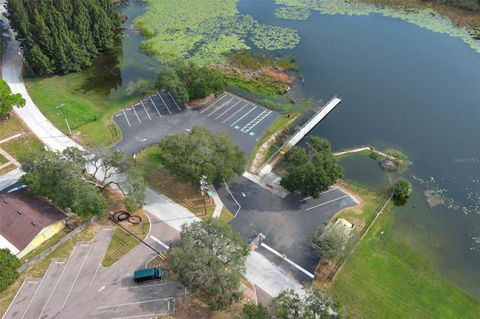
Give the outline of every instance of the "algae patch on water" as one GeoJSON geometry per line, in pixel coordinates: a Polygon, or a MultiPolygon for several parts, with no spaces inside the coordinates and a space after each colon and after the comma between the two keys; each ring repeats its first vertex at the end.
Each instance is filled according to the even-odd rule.
{"type": "Polygon", "coordinates": [[[305,16],[305,10],[314,10],[324,14],[335,15],[333,14],[350,15],[368,15],[374,13],[403,20],[421,27],[435,32],[444,33],[460,39],[468,45],[474,50],[480,53],[480,49],[479,32],[469,28],[456,25],[449,19],[428,8],[422,9],[402,8],[398,8],[338,0],[325,0],[321,1],[301,0],[275,0],[280,7],[275,11],[276,17],[286,19],[298,19],[302,16],[305,16]]]}
{"type": "Polygon", "coordinates": [[[135,19],[134,24],[148,38],[140,45],[143,49],[154,55],[161,61],[169,61],[177,59],[186,59],[198,64],[225,63],[225,54],[234,50],[249,49],[249,42],[261,49],[272,50],[293,48],[299,43],[300,39],[296,30],[288,28],[261,24],[249,15],[243,15],[238,12],[236,0],[147,0],[148,8],[145,14],[135,19]]]}

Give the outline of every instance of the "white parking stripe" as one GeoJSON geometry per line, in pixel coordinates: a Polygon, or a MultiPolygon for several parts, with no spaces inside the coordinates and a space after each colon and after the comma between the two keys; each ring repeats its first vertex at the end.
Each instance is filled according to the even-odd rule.
{"type": "Polygon", "coordinates": [[[269,246],[264,243],[261,243],[261,246],[265,248],[276,255],[280,257],[287,262],[305,274],[311,278],[314,278],[314,275],[302,267],[292,261],[288,258],[282,254],[281,254],[269,246]]]}
{"type": "Polygon", "coordinates": [[[143,285],[138,285],[138,284],[134,286],[126,287],[122,287],[118,289],[124,290],[131,289],[138,289],[152,287],[157,286],[174,285],[178,285],[178,283],[176,282],[164,282],[162,283],[157,284],[143,285]]]}
{"type": "Polygon", "coordinates": [[[155,96],[153,95],[151,96],[149,96],[149,98],[151,102],[154,106],[159,116],[160,118],[161,116],[161,115],[157,107],[152,98],[152,96],[155,96]]]}
{"type": "Polygon", "coordinates": [[[158,243],[162,246],[167,249],[171,248],[170,247],[161,241],[157,238],[153,236],[150,236],[151,239],[158,243]]]}
{"type": "Polygon", "coordinates": [[[249,103],[247,103],[234,113],[227,118],[227,119],[222,122],[222,123],[226,123],[229,120],[239,112],[243,110],[248,104],[249,106],[249,103]]]}
{"type": "Polygon", "coordinates": [[[239,101],[236,103],[221,114],[215,118],[216,120],[220,118],[222,116],[229,111],[239,103],[242,101],[239,101]]]}
{"type": "Polygon", "coordinates": [[[158,96],[159,96],[162,101],[162,102],[165,106],[170,114],[172,114],[166,103],[164,101],[162,97],[158,91],[157,92],[158,96]]]}
{"type": "Polygon", "coordinates": [[[151,318],[155,318],[156,316],[155,312],[150,314],[138,315],[134,316],[120,317],[115,317],[111,319],[129,319],[140,318],[147,317],[151,319],[151,318]]]}
{"type": "Polygon", "coordinates": [[[269,110],[265,110],[258,115],[241,129],[241,130],[243,133],[247,133],[248,132],[265,119],[267,116],[273,112],[269,110]]]}
{"type": "Polygon", "coordinates": [[[127,303],[120,304],[114,305],[105,306],[97,307],[97,309],[105,309],[117,307],[124,306],[139,304],[152,302],[165,301],[173,299],[171,298],[159,298],[161,299],[157,299],[142,301],[127,303]]]}
{"type": "Polygon", "coordinates": [[[173,97],[168,90],[168,93],[172,100],[173,100],[179,111],[181,111],[181,109],[174,98],[173,97]]]}
{"type": "Polygon", "coordinates": [[[129,127],[131,127],[130,123],[127,116],[125,112],[125,110],[122,110],[126,120],[129,127]]]}
{"type": "Polygon", "coordinates": [[[151,120],[151,118],[143,102],[144,101],[140,101],[140,102],[144,109],[149,119],[151,120]]]}
{"type": "Polygon", "coordinates": [[[141,122],[141,121],[135,109],[135,105],[133,105],[132,108],[133,109],[136,116],[139,122],[140,124],[141,122]]]}
{"type": "Polygon", "coordinates": [[[200,111],[200,113],[204,113],[205,112],[221,100],[225,97],[229,95],[224,95],[222,96],[207,107],[204,109],[200,111]]]}
{"type": "Polygon", "coordinates": [[[230,102],[233,98],[232,96],[232,98],[225,102],[217,108],[210,113],[209,112],[208,117],[215,113],[219,110],[221,109],[230,102]]]}
{"type": "Polygon", "coordinates": [[[254,105],[254,107],[246,113],[236,121],[235,122],[231,124],[231,127],[237,123],[245,117],[255,109],[258,107],[254,105]]]}
{"type": "Polygon", "coordinates": [[[349,197],[348,193],[347,195],[342,196],[338,198],[331,200],[321,204],[317,205],[311,207],[306,209],[306,211],[308,211],[325,205],[333,202],[337,201],[346,197],[349,197]]]}

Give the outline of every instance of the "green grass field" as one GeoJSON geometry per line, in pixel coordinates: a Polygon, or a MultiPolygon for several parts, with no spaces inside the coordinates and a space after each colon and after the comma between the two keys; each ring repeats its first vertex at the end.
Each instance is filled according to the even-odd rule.
{"type": "Polygon", "coordinates": [[[43,149],[43,145],[29,129],[15,116],[13,116],[7,120],[0,121],[0,140],[2,140],[17,134],[20,133],[24,134],[23,136],[9,141],[1,144],[0,147],[16,159],[19,160],[23,156],[39,151],[43,149]]]}
{"type": "Polygon", "coordinates": [[[330,293],[353,318],[423,318],[440,318],[445,319],[452,318],[479,318],[480,310],[480,302],[442,277],[425,258],[413,252],[391,228],[394,221],[392,206],[389,206],[360,244],[355,252],[346,263],[331,287],[330,293]]]}
{"type": "Polygon", "coordinates": [[[64,104],[64,109],[68,120],[73,131],[81,133],[75,137],[82,143],[86,145],[112,145],[121,139],[120,131],[112,120],[112,115],[119,110],[136,100],[139,97],[132,97],[125,94],[121,94],[114,98],[109,97],[105,91],[86,88],[90,80],[88,70],[76,73],[72,73],[64,76],[54,76],[49,78],[37,79],[26,79],[26,85],[30,95],[42,112],[54,125],[65,133],[68,133],[67,127],[62,114],[55,104],[64,104]]]}

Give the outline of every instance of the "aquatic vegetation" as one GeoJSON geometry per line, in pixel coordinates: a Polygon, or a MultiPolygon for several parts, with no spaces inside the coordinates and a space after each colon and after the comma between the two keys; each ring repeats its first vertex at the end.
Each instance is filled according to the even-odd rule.
{"type": "Polygon", "coordinates": [[[276,9],[275,10],[275,16],[279,18],[293,20],[306,20],[309,16],[311,11],[307,8],[297,7],[280,7],[276,9]]]}
{"type": "Polygon", "coordinates": [[[159,60],[163,62],[183,58],[202,65],[215,63],[221,64],[226,62],[225,54],[232,51],[249,49],[248,43],[252,43],[259,48],[268,50],[287,49],[295,47],[300,40],[297,32],[290,28],[266,25],[260,23],[250,16],[239,14],[236,5],[238,0],[147,0],[148,8],[145,14],[135,19],[134,24],[148,39],[141,44],[142,49],[152,54],[159,60]]]}
{"type": "Polygon", "coordinates": [[[274,26],[260,25],[257,28],[253,29],[253,36],[251,39],[255,46],[261,49],[271,50],[282,49],[289,49],[293,48],[300,42],[300,38],[297,31],[287,28],[274,26]]]}
{"type": "MultiPolygon", "coordinates": [[[[421,27],[435,32],[444,33],[462,40],[474,50],[480,53],[480,49],[479,32],[469,28],[456,25],[449,19],[428,8],[422,9],[402,9],[355,2],[351,2],[340,0],[324,0],[320,1],[304,0],[275,0],[277,4],[291,8],[290,10],[297,10],[300,12],[307,10],[316,10],[323,14],[359,15],[380,14],[386,16],[403,20],[421,27]]],[[[288,15],[277,15],[278,18],[290,19],[289,16],[296,17],[291,11],[288,15]]],[[[297,13],[300,15],[305,13],[297,13]]]]}

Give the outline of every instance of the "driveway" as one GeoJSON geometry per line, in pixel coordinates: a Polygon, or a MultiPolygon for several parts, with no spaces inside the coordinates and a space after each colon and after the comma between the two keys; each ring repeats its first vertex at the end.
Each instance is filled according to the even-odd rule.
{"type": "Polygon", "coordinates": [[[298,194],[290,194],[286,198],[282,198],[263,188],[257,184],[242,176],[238,176],[228,183],[228,189],[223,185],[219,185],[217,191],[226,207],[232,212],[238,212],[236,217],[230,222],[233,228],[242,234],[243,238],[248,241],[252,240],[257,234],[261,233],[266,236],[263,244],[257,250],[270,260],[302,282],[312,280],[311,276],[314,272],[319,259],[311,246],[311,240],[322,225],[330,220],[333,215],[342,209],[356,205],[355,200],[350,196],[335,186],[323,193],[318,199],[308,198],[303,198],[298,194]]]}
{"type": "Polygon", "coordinates": [[[206,104],[194,110],[187,109],[175,100],[169,92],[163,91],[158,91],[135,104],[115,114],[113,118],[122,131],[122,141],[114,147],[123,151],[128,154],[133,154],[150,145],[158,143],[163,137],[190,129],[194,126],[202,126],[218,132],[226,132],[239,147],[249,156],[260,138],[272,123],[278,118],[279,114],[229,93],[224,93],[206,104]]]}

